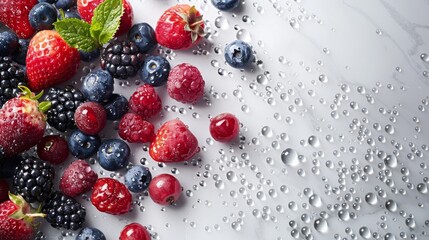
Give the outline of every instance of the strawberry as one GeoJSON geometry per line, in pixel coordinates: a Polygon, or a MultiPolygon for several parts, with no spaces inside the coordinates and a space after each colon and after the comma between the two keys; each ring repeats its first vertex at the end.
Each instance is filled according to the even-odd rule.
{"type": "Polygon", "coordinates": [[[195,7],[185,4],[178,4],[166,10],[158,21],[155,31],[157,40],[159,44],[168,48],[177,50],[189,48],[199,42],[204,34],[204,22],[200,13],[195,7]]]}
{"type": "Polygon", "coordinates": [[[69,46],[56,31],[50,30],[45,30],[37,33],[30,42],[28,49],[26,61],[28,80],[28,86],[34,91],[40,91],[44,89],[68,80],[75,74],[79,66],[80,60],[80,56],[78,50],[69,46]]]}
{"type": "MultiPolygon", "coordinates": [[[[98,5],[104,1],[105,0],[77,0],[77,9],[82,19],[83,20],[89,23],[91,23],[93,15],[94,15],[94,11],[98,5]]],[[[123,14],[120,21],[121,22],[118,30],[117,31],[116,36],[119,36],[123,34],[128,32],[132,25],[133,19],[133,10],[131,5],[128,0],[122,0],[123,2],[124,13],[123,14]]]]}
{"type": "Polygon", "coordinates": [[[154,140],[150,145],[149,153],[152,158],[156,161],[169,163],[173,162],[177,162],[189,160],[199,150],[197,138],[194,135],[182,121],[178,119],[174,119],[167,122],[162,125],[158,131],[156,136],[154,140]]]}
{"type": "Polygon", "coordinates": [[[34,230],[32,223],[35,217],[44,217],[45,215],[41,213],[33,212],[29,204],[20,196],[18,195],[9,194],[9,200],[0,204],[0,240],[28,240],[32,239],[33,234],[34,230]]]}
{"type": "Polygon", "coordinates": [[[30,24],[29,19],[29,13],[33,6],[37,4],[39,0],[0,0],[0,22],[12,29],[20,38],[25,38],[25,39],[29,38],[33,35],[34,31],[30,24]]]}
{"type": "Polygon", "coordinates": [[[23,91],[23,95],[19,97],[16,97],[7,101],[0,110],[0,145],[3,149],[5,157],[10,157],[19,153],[27,150],[38,143],[42,137],[43,137],[46,125],[46,117],[44,112],[48,110],[50,106],[50,102],[43,102],[39,103],[37,100],[42,96],[43,92],[42,92],[35,96],[27,87],[19,86],[19,88],[23,91]]]}

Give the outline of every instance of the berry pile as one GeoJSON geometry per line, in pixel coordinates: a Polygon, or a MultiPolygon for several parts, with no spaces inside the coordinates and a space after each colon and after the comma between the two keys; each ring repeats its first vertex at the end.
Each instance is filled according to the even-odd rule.
{"type": "MultiPolygon", "coordinates": [[[[32,218],[43,217],[52,227],[73,230],[81,229],[76,239],[106,239],[103,233],[95,227],[85,227],[86,210],[79,201],[78,197],[89,193],[92,206],[102,212],[114,215],[125,214],[132,210],[134,193],[149,195],[153,202],[162,205],[174,205],[179,200],[183,190],[178,178],[168,174],[152,175],[150,168],[135,164],[135,159],[128,144],[146,144],[151,158],[161,164],[189,161],[199,152],[198,140],[189,127],[180,119],[165,120],[161,125],[156,118],[162,115],[162,96],[170,97],[181,104],[197,105],[204,95],[205,82],[203,75],[196,66],[185,62],[171,67],[168,58],[155,54],[156,47],[183,50],[196,46],[205,37],[203,16],[193,5],[179,4],[171,7],[162,14],[154,28],[146,22],[133,24],[133,9],[128,0],[2,0],[0,8],[0,22],[11,29],[0,32],[0,107],[0,164],[0,239],[32,239],[36,228],[31,224],[32,218]],[[130,79],[138,74],[144,85],[136,87],[130,95],[121,95],[115,91],[115,79],[130,79]],[[98,160],[94,163],[110,173],[126,169],[123,179],[99,178],[87,160],[92,157],[98,160]],[[99,67],[91,68],[81,79],[81,84],[76,84],[76,77],[81,61],[92,61],[100,59],[99,67]],[[106,126],[113,125],[108,121],[114,121],[120,138],[106,139],[106,126]],[[56,172],[52,164],[59,165],[63,172],[56,172]],[[39,212],[28,203],[40,204],[39,212]],[[53,185],[59,179],[59,188],[53,185]],[[47,131],[47,124],[54,129],[47,131]],[[13,233],[12,228],[21,230],[13,233]],[[18,220],[14,215],[22,215],[18,220]],[[156,132],[154,126],[160,126],[156,132]]],[[[227,143],[237,137],[239,130],[239,121],[231,114],[223,114],[211,120],[209,130],[214,140],[227,143]]],[[[235,41],[228,45],[225,51],[226,62],[236,68],[246,67],[255,59],[249,44],[235,41]]],[[[137,239],[148,240],[152,237],[145,227],[137,223],[130,223],[119,234],[120,239],[137,239]]],[[[239,1],[213,1],[214,6],[222,10],[230,10],[237,7],[239,1]]]]}

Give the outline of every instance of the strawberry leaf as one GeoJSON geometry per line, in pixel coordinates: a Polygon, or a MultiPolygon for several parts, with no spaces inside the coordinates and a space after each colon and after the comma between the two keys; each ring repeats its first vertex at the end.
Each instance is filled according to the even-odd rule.
{"type": "Polygon", "coordinates": [[[72,18],[67,18],[69,19],[65,19],[55,22],[54,25],[56,30],[65,41],[72,47],[77,48],[83,51],[90,52],[96,49],[98,46],[97,40],[93,38],[90,33],[90,29],[91,25],[81,20],[72,18]]]}
{"type": "Polygon", "coordinates": [[[100,45],[107,43],[111,39],[112,39],[114,35],[118,29],[120,25],[120,20],[123,13],[123,7],[122,0],[106,0],[98,6],[94,11],[94,15],[92,19],[92,24],[90,29],[90,33],[93,38],[97,39],[100,45]]]}

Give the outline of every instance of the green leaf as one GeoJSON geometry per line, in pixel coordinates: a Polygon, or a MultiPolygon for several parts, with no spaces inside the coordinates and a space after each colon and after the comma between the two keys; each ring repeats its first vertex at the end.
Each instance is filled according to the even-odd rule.
{"type": "Polygon", "coordinates": [[[106,0],[98,6],[94,11],[94,15],[92,19],[92,24],[90,29],[90,33],[93,38],[97,39],[100,45],[107,43],[111,39],[112,39],[114,35],[118,29],[120,25],[120,20],[123,13],[123,7],[122,0],[106,0]]]}
{"type": "Polygon", "coordinates": [[[69,19],[65,19],[55,22],[54,25],[56,30],[60,35],[70,46],[78,49],[83,51],[90,52],[96,49],[98,46],[97,40],[93,38],[90,33],[90,29],[91,25],[84,21],[77,19],[71,18],[67,18],[69,19]]]}

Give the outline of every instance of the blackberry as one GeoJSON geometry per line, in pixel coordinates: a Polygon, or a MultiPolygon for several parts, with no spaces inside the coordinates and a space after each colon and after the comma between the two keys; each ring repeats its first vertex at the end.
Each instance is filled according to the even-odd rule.
{"type": "Polygon", "coordinates": [[[70,230],[76,230],[81,228],[85,221],[86,211],[84,207],[78,202],[73,198],[65,195],[59,191],[56,191],[43,203],[42,212],[46,214],[46,220],[50,223],[52,227],[57,228],[62,228],[70,230]]]}
{"type": "Polygon", "coordinates": [[[74,114],[76,109],[80,105],[85,101],[83,94],[77,89],[70,85],[63,88],[65,89],[51,88],[49,89],[47,94],[44,98],[45,101],[50,101],[52,105],[50,109],[47,112],[47,121],[49,125],[55,128],[59,131],[63,132],[69,129],[75,129],[74,114]]]}
{"type": "Polygon", "coordinates": [[[101,67],[109,72],[112,76],[116,78],[125,79],[135,76],[143,62],[144,58],[143,54],[139,52],[138,46],[133,42],[127,41],[129,40],[122,41],[115,39],[107,43],[109,44],[102,49],[101,60],[101,67]]]}
{"type": "Polygon", "coordinates": [[[27,84],[27,80],[24,68],[16,63],[12,61],[11,57],[0,57],[0,107],[8,100],[17,96],[21,92],[18,87],[18,86],[27,84]]]}
{"type": "Polygon", "coordinates": [[[42,202],[47,199],[50,195],[53,189],[53,182],[54,174],[55,170],[49,163],[34,157],[28,157],[21,162],[16,168],[13,177],[13,189],[14,193],[22,196],[26,201],[30,203],[36,202],[42,202]]]}

